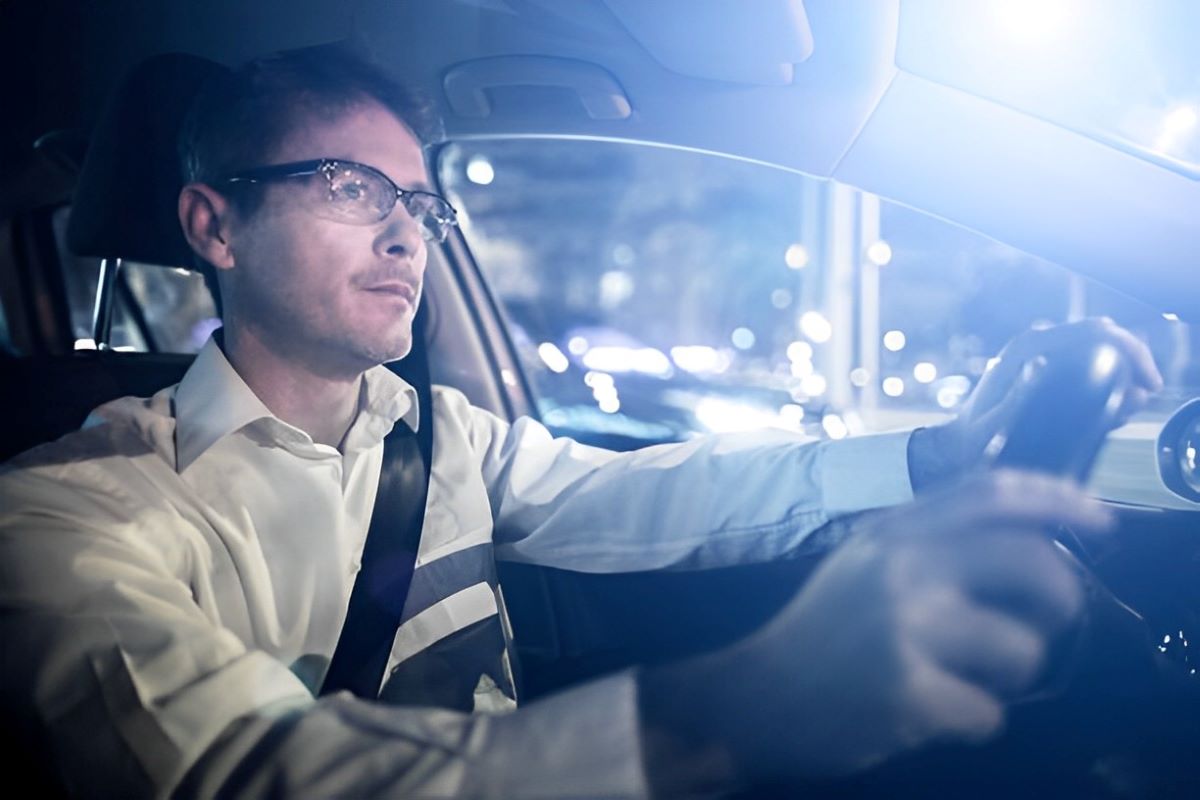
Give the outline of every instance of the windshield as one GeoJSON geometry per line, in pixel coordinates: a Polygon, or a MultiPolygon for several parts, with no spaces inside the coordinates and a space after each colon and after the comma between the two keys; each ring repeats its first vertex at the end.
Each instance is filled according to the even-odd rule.
{"type": "Polygon", "coordinates": [[[967,230],[837,183],[714,155],[622,143],[570,140],[523,139],[455,144],[441,150],[439,178],[462,212],[464,233],[505,314],[543,421],[555,431],[609,446],[634,446],[710,432],[781,428],[832,438],[928,424],[953,414],[1005,342],[1028,327],[1099,315],[1110,316],[1148,341],[1168,382],[1167,390],[1111,439],[1093,479],[1105,496],[1158,504],[1168,502],[1154,470],[1153,440],[1169,412],[1198,393],[1192,331],[1182,322],[1074,273],[967,230]]]}

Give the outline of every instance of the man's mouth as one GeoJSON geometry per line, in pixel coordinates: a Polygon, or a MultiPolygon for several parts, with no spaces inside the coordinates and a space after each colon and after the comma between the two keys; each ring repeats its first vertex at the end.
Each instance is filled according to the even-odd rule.
{"type": "Polygon", "coordinates": [[[416,297],[416,290],[411,284],[401,281],[388,281],[365,287],[365,290],[372,293],[399,297],[405,299],[410,304],[414,304],[416,297]]]}

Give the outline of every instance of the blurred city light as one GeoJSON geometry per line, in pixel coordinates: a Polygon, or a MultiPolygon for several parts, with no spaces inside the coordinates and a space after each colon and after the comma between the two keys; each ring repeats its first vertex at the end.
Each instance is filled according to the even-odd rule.
{"type": "Polygon", "coordinates": [[[747,350],[753,347],[756,341],[755,333],[746,327],[738,327],[732,333],[730,338],[734,346],[742,350],[747,350]]]}
{"type": "Polygon", "coordinates": [[[679,368],[691,373],[721,373],[727,370],[730,364],[730,359],[726,354],[710,346],[694,345],[672,347],[670,351],[671,359],[679,368]]]}
{"type": "Polygon", "coordinates": [[[828,319],[818,311],[809,311],[802,315],[799,322],[802,333],[814,342],[821,343],[829,341],[832,336],[832,326],[828,319]]]}
{"type": "Polygon", "coordinates": [[[971,382],[968,377],[961,375],[951,375],[942,379],[935,384],[936,394],[936,401],[939,407],[946,409],[951,409],[957,406],[969,392],[971,387],[971,382]]]}
{"type": "Polygon", "coordinates": [[[697,404],[694,413],[699,422],[711,431],[719,433],[752,431],[776,426],[778,419],[777,415],[762,408],[732,401],[709,397],[701,399],[697,404]]]}
{"type": "Polygon", "coordinates": [[[880,240],[869,245],[866,251],[866,255],[868,260],[877,266],[885,266],[892,260],[893,254],[891,246],[885,241],[880,240]]]}
{"type": "Polygon", "coordinates": [[[564,353],[554,344],[550,342],[543,342],[538,347],[537,351],[541,359],[549,369],[556,373],[563,373],[569,368],[569,361],[564,353]]]}
{"type": "Polygon", "coordinates": [[[789,429],[798,431],[802,429],[802,423],[805,416],[804,408],[800,405],[796,404],[784,404],[779,411],[779,418],[784,427],[789,429]]]}
{"type": "Polygon", "coordinates": [[[790,372],[793,377],[803,379],[813,374],[815,368],[811,360],[800,360],[792,361],[790,365],[790,372]]]}
{"type": "Polygon", "coordinates": [[[468,161],[466,167],[466,173],[468,180],[479,185],[489,185],[494,181],[495,175],[494,169],[488,158],[477,155],[471,157],[468,161]]]}
{"type": "Polygon", "coordinates": [[[903,349],[906,344],[906,336],[902,331],[896,330],[888,330],[883,337],[883,344],[886,349],[893,352],[897,352],[903,349]]]}
{"type": "Polygon", "coordinates": [[[817,397],[823,395],[827,389],[827,380],[819,373],[815,372],[806,376],[801,379],[799,388],[807,395],[811,397],[817,397]]]}
{"type": "Polygon", "coordinates": [[[584,384],[594,389],[598,387],[613,387],[615,384],[614,378],[610,375],[606,373],[594,371],[588,371],[584,377],[584,384]]]}
{"type": "Polygon", "coordinates": [[[870,380],[870,372],[864,368],[860,367],[852,370],[849,375],[849,380],[853,386],[860,388],[867,386],[870,380]]]}
{"type": "Polygon", "coordinates": [[[904,394],[905,388],[904,381],[898,377],[888,377],[882,381],[882,389],[884,394],[890,397],[898,397],[904,394]]]}
{"type": "Polygon", "coordinates": [[[1165,320],[1175,322],[1179,321],[1180,317],[1176,314],[1171,312],[1165,312],[1161,315],[1165,320]]]}
{"type": "Polygon", "coordinates": [[[794,362],[811,360],[814,352],[812,346],[808,342],[802,341],[794,341],[787,346],[786,355],[789,360],[794,362]]]}
{"type": "Polygon", "coordinates": [[[793,303],[793,297],[791,292],[785,289],[774,289],[771,294],[771,303],[774,308],[782,310],[787,308],[793,303]]]}
{"type": "Polygon", "coordinates": [[[588,350],[589,346],[587,339],[581,336],[574,336],[569,339],[567,346],[568,350],[572,355],[581,356],[588,350]]]}
{"type": "Polygon", "coordinates": [[[830,413],[823,416],[822,421],[822,427],[827,435],[832,439],[843,439],[848,435],[849,430],[844,420],[838,414],[830,413]]]}
{"type": "Polygon", "coordinates": [[[788,267],[795,270],[800,270],[808,265],[810,258],[807,250],[802,244],[796,243],[789,246],[785,252],[785,262],[788,267]]]}
{"type": "Polygon", "coordinates": [[[663,377],[670,375],[672,370],[671,363],[665,354],[654,348],[635,348],[619,346],[598,346],[590,349],[582,356],[583,365],[592,370],[607,372],[638,372],[663,377]]]}
{"type": "Polygon", "coordinates": [[[613,262],[621,266],[628,266],[632,264],[635,259],[635,251],[629,244],[618,244],[613,249],[612,254],[613,262]]]}
{"type": "Polygon", "coordinates": [[[613,309],[631,297],[634,291],[634,279],[630,274],[617,270],[605,272],[601,277],[599,286],[600,294],[599,302],[601,306],[608,309],[613,309]]]}
{"type": "Polygon", "coordinates": [[[932,383],[937,377],[937,368],[932,362],[918,362],[913,369],[913,374],[914,378],[918,383],[927,384],[932,383]]]}
{"type": "Polygon", "coordinates": [[[602,412],[613,414],[620,410],[620,402],[616,395],[602,397],[597,399],[598,406],[602,412]]]}

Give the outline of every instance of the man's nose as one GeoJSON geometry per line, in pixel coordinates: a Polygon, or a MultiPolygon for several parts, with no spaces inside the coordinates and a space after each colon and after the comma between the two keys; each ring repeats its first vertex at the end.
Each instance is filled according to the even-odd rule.
{"type": "Polygon", "coordinates": [[[384,227],[377,242],[377,248],[383,254],[394,257],[405,258],[414,258],[425,246],[420,226],[404,207],[402,203],[397,203],[384,221],[384,227]]]}

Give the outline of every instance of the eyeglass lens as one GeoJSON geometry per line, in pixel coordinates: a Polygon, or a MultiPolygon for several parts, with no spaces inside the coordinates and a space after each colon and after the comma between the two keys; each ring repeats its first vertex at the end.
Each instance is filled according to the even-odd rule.
{"type": "MultiPolygon", "coordinates": [[[[370,224],[383,219],[392,211],[397,199],[397,189],[391,181],[380,173],[352,165],[335,164],[323,171],[328,181],[328,194],[321,209],[328,218],[353,224],[370,224]]],[[[443,242],[454,219],[453,211],[442,199],[432,193],[402,191],[400,199],[406,211],[422,227],[422,234],[428,241],[443,242]]]]}

